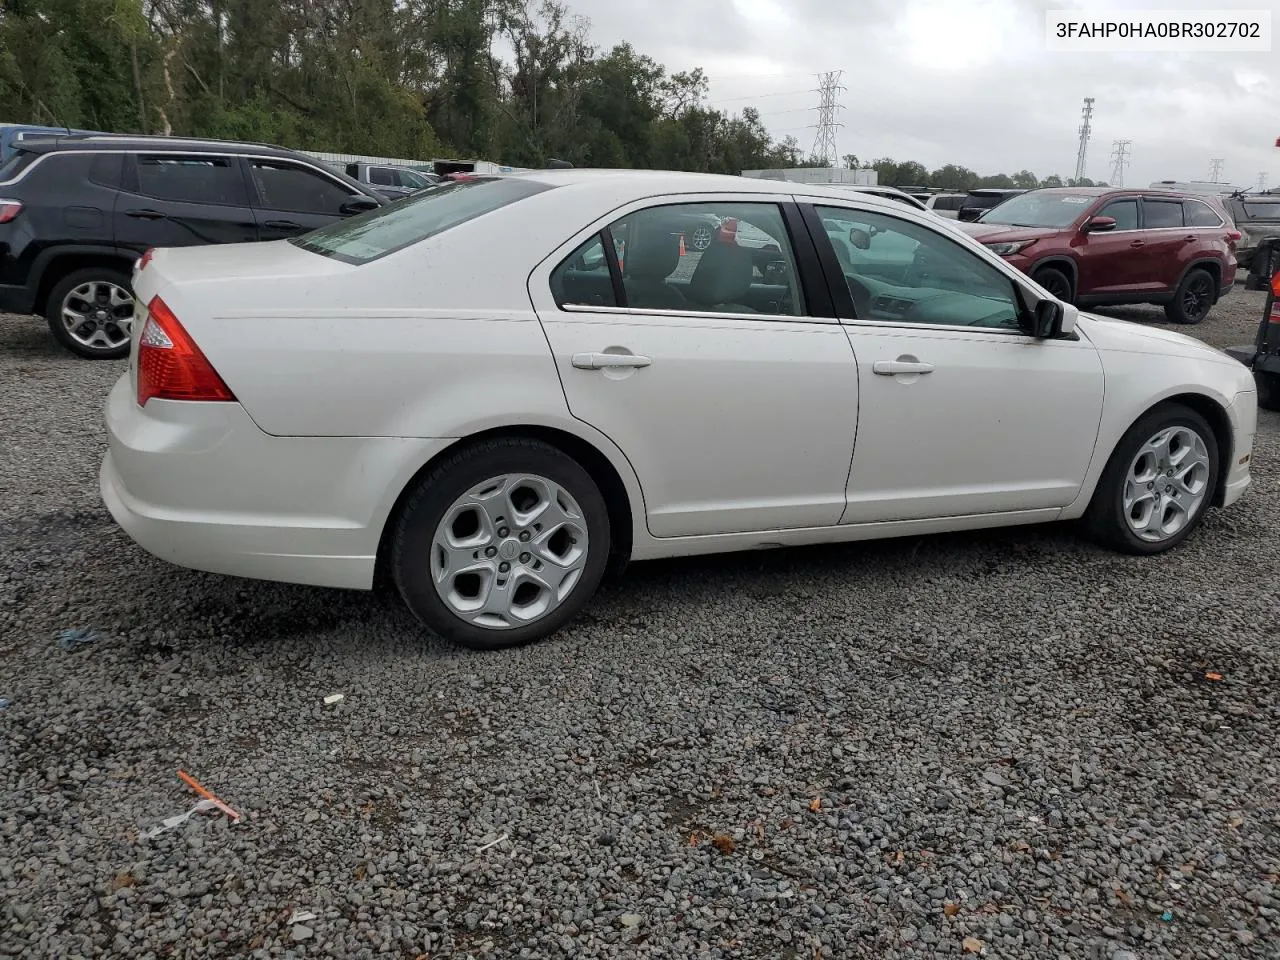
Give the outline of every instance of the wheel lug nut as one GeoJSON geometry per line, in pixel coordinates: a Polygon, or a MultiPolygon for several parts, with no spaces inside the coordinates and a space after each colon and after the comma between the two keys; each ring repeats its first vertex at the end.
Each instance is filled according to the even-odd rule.
{"type": "Polygon", "coordinates": [[[529,531],[525,530],[520,532],[519,536],[519,540],[523,542],[528,542],[530,539],[530,535],[529,531]]]}
{"type": "Polygon", "coordinates": [[[521,554],[519,558],[521,563],[528,564],[532,556],[527,552],[521,554]]]}
{"type": "Polygon", "coordinates": [[[509,572],[510,568],[510,564],[506,562],[502,562],[499,567],[500,572],[504,573],[509,572]]]}
{"type": "Polygon", "coordinates": [[[506,526],[499,528],[498,533],[500,537],[505,537],[509,536],[509,530],[506,526]]]}
{"type": "Polygon", "coordinates": [[[490,546],[486,548],[485,553],[486,557],[492,558],[497,554],[497,550],[494,546],[490,546]]]}

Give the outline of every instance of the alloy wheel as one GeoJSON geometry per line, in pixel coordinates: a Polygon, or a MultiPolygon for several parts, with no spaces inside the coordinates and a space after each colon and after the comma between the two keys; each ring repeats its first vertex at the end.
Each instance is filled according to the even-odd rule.
{"type": "Polygon", "coordinates": [[[1205,278],[1195,278],[1188,284],[1183,294],[1182,305],[1184,315],[1191,320],[1201,319],[1207,312],[1212,301],[1212,292],[1210,279],[1205,278]]]}
{"type": "Polygon", "coordinates": [[[1191,427],[1179,425],[1160,430],[1140,447],[1126,474],[1122,496],[1124,517],[1131,531],[1143,541],[1159,543],[1174,537],[1190,523],[1204,506],[1211,474],[1209,453],[1204,439],[1191,427]]]}
{"type": "Polygon", "coordinates": [[[546,617],[566,600],[580,580],[587,562],[589,545],[586,520],[580,506],[564,487],[534,474],[512,474],[490,478],[459,496],[444,514],[433,536],[430,565],[431,580],[440,599],[452,613],[474,626],[497,630],[524,626],[546,617]]]}
{"type": "Polygon", "coordinates": [[[119,347],[129,340],[134,316],[134,298],[127,289],[109,281],[90,281],[75,287],[67,293],[62,302],[60,316],[67,333],[74,341],[91,350],[109,350],[119,347]]]}
{"type": "Polygon", "coordinates": [[[703,225],[699,225],[692,231],[691,240],[691,244],[694,250],[699,251],[704,251],[711,245],[713,238],[713,233],[710,227],[703,225]]]}

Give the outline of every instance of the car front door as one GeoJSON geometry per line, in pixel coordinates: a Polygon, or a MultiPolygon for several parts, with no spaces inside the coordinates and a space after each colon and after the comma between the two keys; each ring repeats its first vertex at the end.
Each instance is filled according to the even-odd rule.
{"type": "Polygon", "coordinates": [[[354,197],[361,195],[337,178],[315,168],[289,160],[252,158],[247,161],[255,194],[254,205],[262,240],[274,240],[299,235],[326,225],[344,216],[343,205],[354,197]]]}
{"type": "Polygon", "coordinates": [[[116,245],[141,253],[150,247],[170,247],[255,241],[259,236],[240,159],[234,156],[159,152],[125,155],[122,177],[123,188],[116,194],[114,213],[116,245]]]}
{"type": "Polygon", "coordinates": [[[856,220],[877,228],[871,245],[889,238],[896,250],[909,241],[917,246],[919,267],[897,284],[859,273],[857,264],[841,265],[829,247],[820,251],[829,276],[838,278],[831,291],[857,359],[860,383],[858,428],[843,523],[860,523],[1013,513],[1048,519],[1078,496],[1093,453],[1102,408],[1103,369],[1095,348],[1083,337],[1039,341],[1022,331],[1014,277],[924,221],[824,205],[805,209],[815,237],[826,238],[830,225],[856,220]]]}
{"type": "Polygon", "coordinates": [[[1139,202],[1137,197],[1110,199],[1089,217],[1111,217],[1117,222],[1113,230],[1087,231],[1082,229],[1075,247],[1078,259],[1079,274],[1076,286],[1077,294],[1086,303],[1090,296],[1141,292],[1148,281],[1146,274],[1145,239],[1139,228],[1139,202]]]}
{"type": "Polygon", "coordinates": [[[573,238],[530,277],[530,294],[546,332],[572,414],[610,438],[630,461],[642,486],[648,530],[656,537],[695,536],[835,525],[842,515],[858,407],[858,374],[847,337],[831,312],[824,287],[813,300],[801,286],[796,255],[813,257],[807,233],[783,199],[719,195],[690,204],[675,198],[646,200],[573,238]],[[762,248],[738,245],[735,231],[720,231],[701,252],[683,239],[703,224],[730,220],[754,228],[778,246],[771,261],[762,248]],[[787,226],[788,209],[799,236],[787,226]]]}

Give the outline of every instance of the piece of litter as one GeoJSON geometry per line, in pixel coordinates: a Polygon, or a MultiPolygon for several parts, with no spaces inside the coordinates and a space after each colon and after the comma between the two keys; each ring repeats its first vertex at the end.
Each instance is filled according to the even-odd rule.
{"type": "Polygon", "coordinates": [[[95,630],[85,628],[64,630],[58,636],[58,642],[62,649],[69,652],[80,646],[95,643],[101,638],[95,630]]]}
{"type": "Polygon", "coordinates": [[[6,698],[0,698],[0,710],[4,710],[9,707],[10,701],[6,698]]]}
{"type": "Polygon", "coordinates": [[[203,799],[185,813],[167,818],[158,825],[145,833],[144,838],[149,839],[176,828],[186,821],[195,814],[215,809],[216,805],[211,800],[203,799]]]}
{"type": "Polygon", "coordinates": [[[1223,680],[1223,675],[1219,672],[1205,672],[1205,679],[1216,682],[1223,680]]]}
{"type": "Polygon", "coordinates": [[[1166,910],[1161,916],[1161,920],[1167,922],[1171,922],[1173,919],[1173,914],[1171,910],[1166,910]]]}
{"type": "Polygon", "coordinates": [[[184,771],[178,770],[178,776],[199,795],[212,803],[235,822],[241,820],[241,815],[184,771]]]}
{"type": "Polygon", "coordinates": [[[286,922],[287,925],[291,925],[317,919],[317,915],[308,911],[300,911],[295,908],[286,922]]]}
{"type": "Polygon", "coordinates": [[[477,853],[483,852],[507,840],[509,835],[507,833],[503,833],[500,837],[490,842],[483,845],[477,849],[477,853]]]}
{"type": "Polygon", "coordinates": [[[977,938],[971,936],[965,938],[962,942],[963,951],[970,953],[981,953],[985,945],[983,941],[977,938]]]}
{"type": "Polygon", "coordinates": [[[620,916],[620,921],[623,926],[629,928],[634,928],[639,926],[643,920],[643,916],[638,914],[630,913],[625,913],[620,916]]]}
{"type": "Polygon", "coordinates": [[[346,695],[338,693],[340,694],[333,694],[325,697],[323,701],[325,705],[332,705],[342,701],[346,695]]]}

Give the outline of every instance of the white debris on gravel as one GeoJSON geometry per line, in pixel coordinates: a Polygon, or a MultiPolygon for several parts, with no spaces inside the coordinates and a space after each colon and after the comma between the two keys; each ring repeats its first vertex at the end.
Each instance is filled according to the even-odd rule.
{"type": "MultiPolygon", "coordinates": [[[[98,497],[102,400],[125,364],[80,361],[56,348],[39,320],[0,318],[0,692],[11,704],[0,715],[0,957],[369,957],[1046,958],[1275,958],[1280,937],[1280,753],[1280,649],[1275,641],[1280,577],[1280,415],[1261,414],[1253,491],[1171,556],[1141,560],[1104,553],[1059,526],[636,566],[557,639],[507,654],[473,656],[426,637],[393,598],[245,581],[179,570],[149,556],[115,528],[98,497]],[[192,769],[245,819],[194,817],[140,845],[137,824],[154,824],[191,802],[174,769],[192,769]],[[82,656],[50,656],[50,636],[91,625],[112,639],[82,656]],[[320,701],[338,688],[360,708],[336,713],[320,701]],[[288,924],[299,903],[315,917],[288,924]]],[[[1194,333],[1220,345],[1249,340],[1261,314],[1261,295],[1237,291],[1194,333]]]]}

